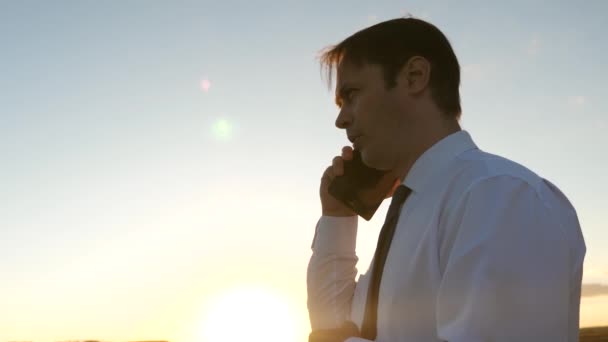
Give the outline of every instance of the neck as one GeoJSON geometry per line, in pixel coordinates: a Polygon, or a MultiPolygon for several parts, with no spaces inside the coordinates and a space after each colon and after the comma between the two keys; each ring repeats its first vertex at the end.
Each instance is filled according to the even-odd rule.
{"type": "Polygon", "coordinates": [[[461,128],[457,120],[452,119],[448,120],[442,119],[440,121],[432,123],[427,129],[420,130],[420,134],[414,137],[410,137],[414,140],[409,142],[413,148],[405,152],[406,154],[402,155],[398,164],[394,171],[401,183],[403,182],[414,164],[420,156],[438,142],[448,136],[461,130],[461,128]]]}

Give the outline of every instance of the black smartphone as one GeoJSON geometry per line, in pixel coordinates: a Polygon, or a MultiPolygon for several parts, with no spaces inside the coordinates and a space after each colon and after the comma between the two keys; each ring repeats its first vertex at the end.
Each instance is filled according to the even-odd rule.
{"type": "Polygon", "coordinates": [[[364,198],[365,190],[372,189],[385,176],[388,171],[378,170],[370,167],[364,164],[361,157],[360,151],[354,149],[352,160],[344,161],[344,175],[335,177],[328,187],[328,193],[343,203],[360,216],[369,221],[372,217],[384,199],[384,197],[378,198],[368,198],[364,198]]]}

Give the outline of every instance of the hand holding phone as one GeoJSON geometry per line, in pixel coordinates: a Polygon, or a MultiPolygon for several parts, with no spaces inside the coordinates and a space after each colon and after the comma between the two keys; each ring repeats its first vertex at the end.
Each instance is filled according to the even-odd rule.
{"type": "Polygon", "coordinates": [[[384,171],[371,168],[363,163],[360,152],[349,147],[344,147],[341,157],[335,157],[332,166],[327,169],[322,180],[321,191],[321,197],[324,214],[335,216],[351,216],[357,214],[369,221],[382,202],[394,188],[398,179],[388,171],[384,171]]]}
{"type": "Polygon", "coordinates": [[[343,147],[341,156],[334,157],[330,166],[326,168],[321,179],[320,190],[320,195],[322,210],[322,214],[325,216],[339,216],[337,217],[354,216],[358,215],[353,210],[330,194],[329,194],[328,190],[330,183],[334,180],[336,176],[340,176],[344,174],[344,162],[353,159],[352,147],[348,146],[343,147]]]}

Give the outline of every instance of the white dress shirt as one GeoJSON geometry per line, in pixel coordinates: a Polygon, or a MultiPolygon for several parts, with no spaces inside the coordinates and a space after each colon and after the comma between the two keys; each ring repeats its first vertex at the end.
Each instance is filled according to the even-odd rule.
{"type": "MultiPolygon", "coordinates": [[[[383,273],[378,303],[377,342],[425,342],[438,341],[461,342],[503,341],[534,342],[578,341],[580,299],[583,263],[586,248],[575,210],[563,193],[553,184],[513,161],[479,150],[466,131],[460,131],[446,137],[427,150],[414,164],[403,183],[413,190],[402,209],[383,273]]],[[[356,240],[358,217],[336,217],[322,216],[317,225],[307,272],[308,307],[312,330],[337,328],[346,320],[351,320],[361,328],[371,269],[357,277],[356,240]]],[[[367,341],[359,338],[348,338],[346,342],[367,341]]]]}

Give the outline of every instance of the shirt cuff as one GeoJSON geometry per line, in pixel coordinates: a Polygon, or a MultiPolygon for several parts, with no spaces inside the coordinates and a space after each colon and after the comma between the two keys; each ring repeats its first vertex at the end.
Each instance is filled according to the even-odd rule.
{"type": "Polygon", "coordinates": [[[347,254],[354,253],[356,248],[356,241],[358,221],[358,215],[345,217],[321,216],[317,224],[315,233],[311,247],[314,252],[328,254],[347,254]]]}

